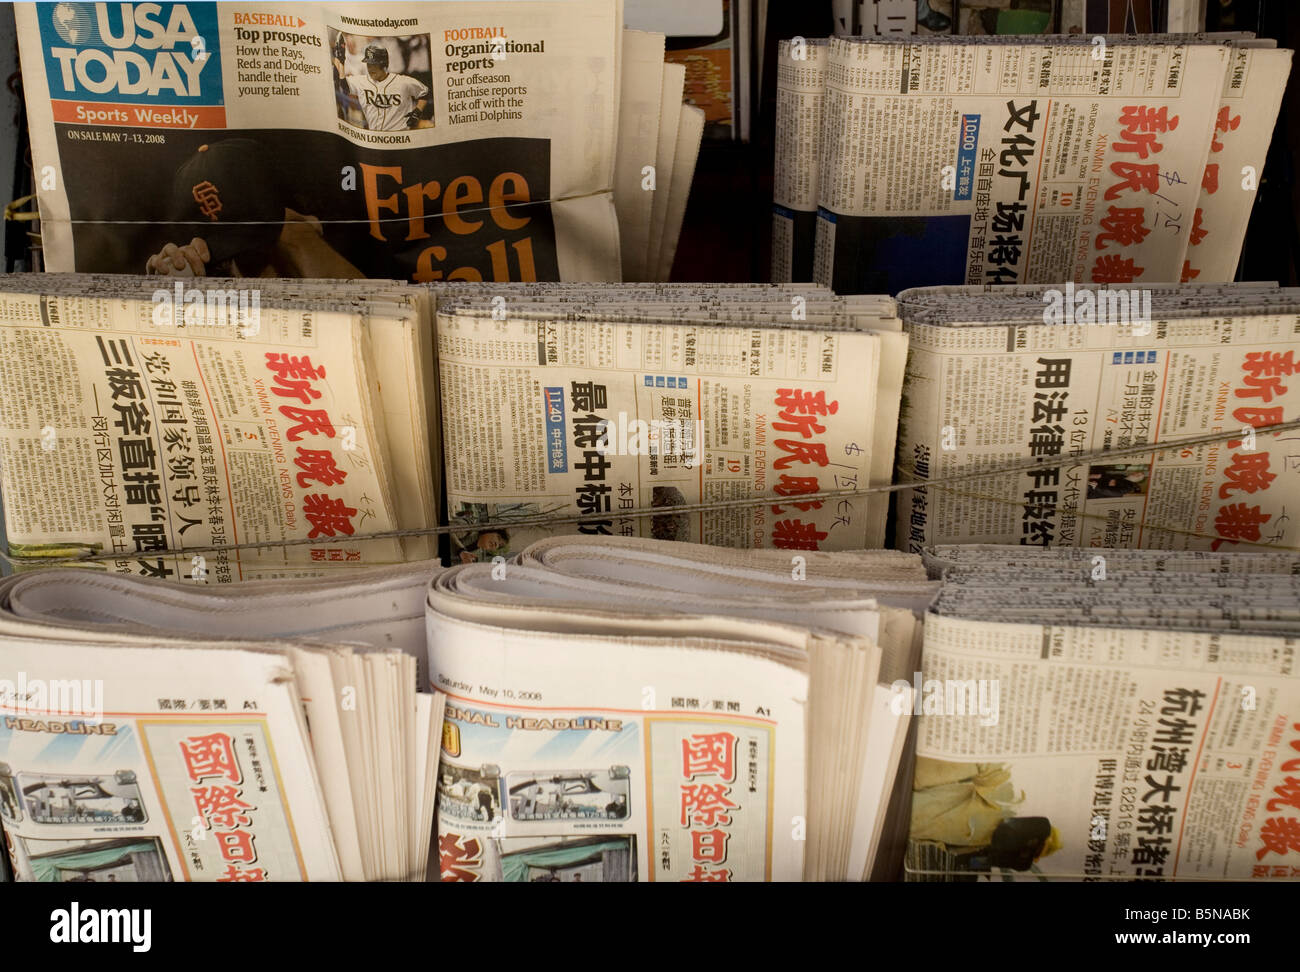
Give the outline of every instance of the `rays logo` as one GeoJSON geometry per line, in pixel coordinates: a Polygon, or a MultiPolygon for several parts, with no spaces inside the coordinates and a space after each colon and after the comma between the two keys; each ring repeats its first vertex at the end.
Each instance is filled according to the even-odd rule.
{"type": "Polygon", "coordinates": [[[60,2],[37,5],[51,97],[162,105],[221,104],[221,68],[215,3],[94,3],[60,2]]]}
{"type": "Polygon", "coordinates": [[[383,108],[393,108],[399,106],[403,97],[399,94],[382,95],[368,90],[365,93],[367,105],[383,108]]]}

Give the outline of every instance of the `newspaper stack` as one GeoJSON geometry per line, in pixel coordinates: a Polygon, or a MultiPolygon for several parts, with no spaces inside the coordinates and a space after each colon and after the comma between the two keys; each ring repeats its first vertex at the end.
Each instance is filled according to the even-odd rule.
{"type": "Polygon", "coordinates": [[[439,837],[443,880],[619,880],[682,881],[853,880],[897,873],[906,820],[900,804],[887,814],[909,724],[887,683],[907,676],[921,634],[915,616],[934,594],[915,557],[879,551],[788,556],[775,551],[736,552],[650,540],[566,536],[533,546],[514,565],[467,564],[438,575],[429,596],[429,664],[434,685],[449,694],[441,774],[439,837]],[[481,788],[475,801],[458,799],[466,785],[481,788]]]}
{"type": "Polygon", "coordinates": [[[390,534],[435,527],[441,462],[436,460],[430,301],[425,290],[387,282],[357,282],[343,291],[335,284],[306,281],[205,280],[200,287],[156,278],[31,275],[0,276],[0,374],[13,392],[0,416],[0,468],[8,555],[21,566],[90,555],[110,571],[206,583],[319,574],[337,569],[432,558],[436,553],[430,536],[390,534]],[[361,536],[388,532],[387,539],[361,540],[361,536]]]}
{"type": "Polygon", "coordinates": [[[18,881],[300,881],[425,880],[430,849],[443,695],[417,694],[416,657],[423,652],[424,596],[436,565],[428,563],[324,581],[260,581],[216,589],[73,570],[50,570],[0,581],[0,822],[18,881]]]}
{"type": "Polygon", "coordinates": [[[839,297],[822,287],[709,284],[668,286],[490,285],[439,288],[436,321],[449,522],[465,529],[453,538],[453,560],[493,559],[547,534],[528,520],[569,517],[564,531],[684,540],[723,546],[820,550],[883,547],[887,504],[882,495],[800,500],[821,491],[856,490],[888,484],[907,344],[890,297],[839,297]],[[700,502],[734,505],[701,511],[700,502]]]}
{"type": "Polygon", "coordinates": [[[912,880],[1028,879],[1300,879],[1300,695],[1294,647],[1300,632],[1300,559],[1293,553],[1228,553],[1107,550],[1082,551],[940,546],[928,558],[945,583],[925,621],[924,661],[913,690],[921,700],[907,873],[912,880]]]}
{"type": "Polygon", "coordinates": [[[35,274],[0,278],[0,375],[20,392],[0,419],[0,465],[9,558],[26,567],[75,558],[118,572],[207,583],[294,576],[433,558],[439,523],[450,523],[452,561],[492,560],[556,529],[799,550],[877,548],[885,545],[886,495],[817,499],[813,494],[889,483],[908,342],[891,298],[837,296],[823,288],[722,285],[455,284],[429,289],[388,281],[248,280],[35,274]],[[450,520],[438,516],[445,467],[450,520]]]}
{"type": "Polygon", "coordinates": [[[18,4],[16,15],[47,268],[62,271],[305,277],[396,277],[410,281],[668,279],[704,128],[704,112],[683,102],[685,68],[665,61],[664,34],[623,30],[622,4],[604,0],[452,1],[435,3],[296,3],[282,11],[236,3],[112,4],[18,4]]]}
{"type": "Polygon", "coordinates": [[[1172,286],[1140,289],[1065,286],[1042,288],[922,288],[899,296],[911,348],[898,441],[897,481],[938,480],[936,484],[898,492],[896,545],[916,553],[933,543],[1017,543],[1030,546],[1243,550],[1300,546],[1295,510],[1300,501],[1297,431],[1256,432],[1299,420],[1300,291],[1265,285],[1172,286]],[[1020,470],[974,476],[978,469],[1005,469],[1018,465],[1020,470]]]}
{"type": "Polygon", "coordinates": [[[936,591],[917,557],[896,552],[815,553],[743,552],[642,540],[574,537],[552,540],[526,551],[518,563],[439,568],[428,562],[321,580],[261,581],[217,589],[74,570],[49,570],[0,581],[0,819],[19,880],[420,880],[430,851],[437,785],[439,874],[443,880],[799,880],[892,876],[900,866],[907,814],[894,786],[909,722],[887,685],[917,667],[920,613],[936,591]],[[52,734],[85,740],[77,747],[50,746],[52,734]]]}
{"type": "Polygon", "coordinates": [[[1232,280],[1290,66],[1291,52],[1247,34],[1015,38],[795,39],[781,44],[778,66],[772,280],[816,279],[842,293],[891,293],[923,285],[1043,283],[1060,280],[1100,284],[1232,280]]]}

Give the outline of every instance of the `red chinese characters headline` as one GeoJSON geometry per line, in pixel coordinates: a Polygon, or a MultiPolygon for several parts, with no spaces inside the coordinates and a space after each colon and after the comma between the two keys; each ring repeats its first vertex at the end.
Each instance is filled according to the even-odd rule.
{"type": "MultiPolygon", "coordinates": [[[[809,392],[799,389],[783,388],[777,390],[774,406],[780,410],[778,420],[770,424],[773,431],[790,434],[798,433],[800,438],[779,438],[773,443],[784,454],[773,462],[773,469],[779,471],[795,466],[826,467],[829,463],[826,444],[811,439],[826,432],[826,428],[817,420],[838,412],[838,401],[826,402],[825,391],[809,392]]],[[[817,529],[816,523],[805,523],[799,518],[788,517],[774,522],[772,539],[774,548],[816,550],[829,534],[817,529]]],[[[822,490],[817,475],[799,475],[783,472],[772,492],[785,497],[818,493],[822,490]]],[[[805,512],[822,507],[822,500],[793,502],[794,509],[805,512]]],[[[783,506],[772,506],[772,513],[783,515],[787,512],[783,506]]]]}
{"type": "Polygon", "coordinates": [[[440,874],[442,882],[478,882],[480,878],[479,870],[482,864],[482,843],[476,838],[463,838],[455,834],[444,834],[439,837],[440,874]]]}
{"type": "Polygon", "coordinates": [[[725,866],[732,814],[740,806],[729,798],[736,778],[737,737],[731,732],[693,734],[682,740],[682,783],[680,787],[680,825],[689,830],[693,868],[683,882],[730,882],[733,871],[725,866]]]}
{"type": "MultiPolygon", "coordinates": [[[[1218,136],[1239,128],[1242,118],[1240,114],[1232,116],[1230,106],[1225,105],[1220,110],[1216,119],[1216,126],[1211,145],[1211,155],[1221,152],[1225,146],[1218,136]]],[[[1209,162],[1203,172],[1202,191],[1211,195],[1217,193],[1219,186],[1219,162],[1209,162]]],[[[1203,209],[1198,207],[1195,214],[1194,222],[1189,242],[1190,246],[1199,246],[1209,233],[1209,229],[1203,225],[1203,209]]],[[[1199,276],[1200,270],[1192,267],[1190,258],[1184,264],[1181,282],[1188,282],[1199,276]]]]}
{"type": "Polygon", "coordinates": [[[243,779],[235,754],[232,737],[223,732],[188,737],[179,743],[196,811],[204,829],[212,831],[227,869],[216,880],[222,882],[259,882],[268,880],[268,870],[254,866],[258,861],[251,812],[257,807],[241,799],[243,779]]]}
{"type": "MultiPolygon", "coordinates": [[[[303,406],[309,406],[322,397],[312,383],[326,377],[325,368],[314,366],[309,357],[266,352],[266,366],[275,376],[270,390],[279,397],[298,400],[303,406]]],[[[352,519],[359,511],[325,492],[319,491],[304,495],[302,510],[304,517],[312,526],[307,539],[354,534],[352,519]]],[[[326,488],[343,484],[348,472],[340,469],[331,449],[312,449],[298,445],[294,462],[299,469],[296,479],[299,487],[305,489],[314,483],[326,488]]],[[[306,435],[333,439],[337,432],[326,410],[281,404],[278,411],[293,423],[285,434],[288,441],[297,443],[306,435]]],[[[313,559],[326,559],[313,551],[313,559]]]]}
{"type": "MultiPolygon", "coordinates": [[[[1225,482],[1219,486],[1218,497],[1222,500],[1237,500],[1220,507],[1216,513],[1215,530],[1217,537],[1211,545],[1216,551],[1225,543],[1235,543],[1243,540],[1257,542],[1261,540],[1261,528],[1273,518],[1262,512],[1260,505],[1252,505],[1240,499],[1239,494],[1252,495],[1267,488],[1277,477],[1270,469],[1270,455],[1267,450],[1243,449],[1243,439],[1228,442],[1228,449],[1237,450],[1224,470],[1225,482]]],[[[1264,407],[1288,391],[1282,380],[1295,374],[1297,366],[1293,359],[1294,351],[1281,352],[1252,352],[1247,354],[1243,363],[1242,387],[1233,390],[1234,397],[1243,403],[1233,411],[1233,417],[1245,427],[1259,427],[1283,423],[1283,406],[1264,407]]]]}
{"type": "MultiPolygon", "coordinates": [[[[1262,864],[1269,855],[1287,856],[1293,853],[1300,854],[1300,757],[1282,762],[1281,771],[1288,774],[1280,785],[1273,788],[1274,796],[1267,801],[1265,809],[1269,813],[1280,814],[1266,819],[1259,833],[1261,845],[1256,851],[1257,864],[1253,868],[1252,877],[1300,877],[1300,867],[1282,865],[1274,860],[1262,864]]],[[[1300,735],[1289,741],[1290,748],[1300,753],[1300,735]]],[[[1300,733],[1300,723],[1293,723],[1292,730],[1300,733]]]]}
{"type": "Polygon", "coordinates": [[[1145,267],[1136,266],[1134,257],[1112,250],[1112,243],[1121,249],[1140,244],[1148,234],[1164,220],[1163,228],[1176,233],[1181,231],[1181,213],[1177,205],[1159,192],[1162,180],[1169,184],[1186,184],[1176,172],[1161,173],[1159,162],[1145,161],[1161,153],[1164,146],[1158,137],[1178,128],[1179,116],[1168,117],[1168,106],[1129,105],[1122,108],[1119,121],[1124,127],[1119,137],[1111,143],[1111,150],[1129,157],[1111,163],[1110,171],[1122,180],[1110,186],[1104,194],[1103,199],[1142,203],[1126,206],[1112,203],[1098,223],[1102,231],[1094,238],[1094,247],[1099,251],[1108,251],[1097,256],[1091,275],[1092,283],[1131,283],[1145,272],[1145,267]],[[1123,194],[1142,192],[1170,207],[1167,211],[1157,203],[1154,226],[1146,226],[1148,198],[1134,199],[1123,194]]]}

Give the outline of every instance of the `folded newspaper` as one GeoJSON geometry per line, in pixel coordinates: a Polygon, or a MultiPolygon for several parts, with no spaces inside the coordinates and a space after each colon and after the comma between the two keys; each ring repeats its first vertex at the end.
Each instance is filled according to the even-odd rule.
{"type": "Polygon", "coordinates": [[[891,299],[867,296],[844,298],[816,286],[710,285],[647,286],[467,286],[438,288],[436,324],[449,523],[465,526],[453,539],[453,560],[492,559],[547,534],[529,521],[544,516],[571,518],[566,531],[686,540],[724,546],[822,550],[884,546],[887,503],[883,495],[801,500],[810,494],[888,485],[907,345],[891,299]],[[738,504],[701,513],[699,503],[738,504]]]}
{"type": "Polygon", "coordinates": [[[296,881],[425,880],[434,814],[434,792],[444,696],[417,692],[416,654],[423,654],[424,595],[437,564],[427,563],[323,581],[259,581],[218,589],[71,570],[45,570],[0,581],[0,821],[15,876],[27,881],[296,881]]]}
{"type": "Polygon", "coordinates": [[[1110,879],[1256,880],[1300,878],[1300,687],[1294,650],[1300,631],[1300,560],[1292,553],[1039,550],[1025,547],[952,546],[926,552],[931,569],[943,572],[943,587],[926,619],[922,668],[912,692],[921,700],[906,877],[913,880],[1110,879]]]}
{"type": "Polygon", "coordinates": [[[890,293],[925,285],[1041,283],[1059,280],[1104,284],[1232,280],[1290,68],[1291,52],[1248,34],[1221,35],[1083,35],[1034,38],[838,38],[783,41],[779,50],[773,232],[773,281],[813,278],[843,293],[890,293]]]}
{"type": "Polygon", "coordinates": [[[292,576],[435,556],[430,536],[392,536],[393,531],[433,528],[440,488],[429,297],[426,290],[382,281],[336,285],[309,281],[205,280],[197,287],[162,278],[31,274],[0,277],[0,376],[14,392],[0,414],[0,472],[8,556],[21,566],[91,554],[109,571],[218,583],[256,577],[292,576]],[[362,540],[363,535],[387,532],[388,539],[362,540]]]}
{"type": "Polygon", "coordinates": [[[685,881],[853,880],[896,874],[906,814],[891,799],[909,721],[891,706],[889,683],[910,669],[920,637],[915,614],[934,594],[917,561],[879,551],[787,555],[773,551],[732,552],[688,544],[610,537],[564,537],[534,545],[515,564],[455,566],[438,576],[429,595],[429,652],[432,683],[449,694],[438,814],[444,881],[685,881]]]}
{"type": "Polygon", "coordinates": [[[1259,284],[1118,288],[1062,286],[920,288],[900,294],[900,308],[911,343],[898,441],[896,481],[951,480],[898,492],[896,545],[916,553],[933,543],[1017,543],[1033,546],[1240,550],[1296,547],[1300,542],[1293,513],[1300,500],[1300,469],[1291,443],[1300,431],[1263,431],[1300,420],[1300,386],[1295,379],[1300,341],[1300,291],[1259,284]],[[978,471],[1034,462],[1035,468],[979,476],[978,471]]]}
{"type": "Polygon", "coordinates": [[[20,3],[16,12],[41,222],[42,249],[49,269],[187,275],[401,278],[414,281],[666,279],[672,263],[704,124],[702,111],[683,103],[684,70],[664,63],[664,34],[622,30],[622,4],[605,0],[532,0],[509,3],[451,0],[446,2],[348,3],[20,3]]]}

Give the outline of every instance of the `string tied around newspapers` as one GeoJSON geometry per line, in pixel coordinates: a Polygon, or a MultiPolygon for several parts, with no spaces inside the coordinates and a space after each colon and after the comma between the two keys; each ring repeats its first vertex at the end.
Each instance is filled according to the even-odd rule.
{"type": "MultiPolygon", "coordinates": [[[[211,220],[134,218],[76,218],[54,215],[42,215],[38,210],[29,214],[22,214],[26,218],[50,224],[149,227],[168,226],[189,227],[197,229],[211,228],[211,220]]],[[[462,204],[457,206],[455,214],[463,219],[467,216],[490,216],[495,212],[561,204],[594,196],[611,194],[613,190],[600,190],[591,192],[516,202],[501,206],[462,204]]],[[[304,216],[303,221],[313,221],[322,225],[360,225],[410,223],[413,218],[409,215],[386,216],[377,213],[363,217],[336,217],[304,216]]],[[[298,221],[282,218],[223,220],[221,226],[227,228],[246,226],[271,226],[298,221]]],[[[429,212],[422,217],[428,220],[446,220],[449,215],[443,212],[429,212]]],[[[29,196],[13,202],[18,204],[36,197],[29,196]]]]}
{"type": "MultiPolygon", "coordinates": [[[[620,520],[777,507],[886,495],[906,490],[934,490],[996,504],[1060,513],[1063,504],[1036,499],[1027,501],[961,488],[961,484],[1012,474],[1073,468],[1117,465],[1118,459],[1151,457],[1159,453],[1190,450],[1242,440],[1248,431],[1244,428],[1159,443],[1143,442],[1117,448],[1025,459],[996,464],[967,466],[938,476],[918,476],[916,466],[898,469],[903,480],[892,484],[823,491],[788,497],[770,495],[690,503],[589,514],[552,513],[357,534],[339,538],[303,538],[215,545],[201,545],[147,551],[150,560],[207,553],[232,553],[304,546],[319,547],[329,542],[357,543],[528,528],[578,527],[620,520]]],[[[14,557],[0,552],[1,559],[14,566],[69,566],[138,559],[138,555],[123,550],[66,557],[14,557]]],[[[1220,539],[1247,547],[1275,550],[1300,550],[1300,546],[1287,546],[1272,542],[1220,537],[1166,524],[1140,523],[1148,532],[1202,539],[1220,539]]],[[[1252,429],[1258,439],[1296,431],[1295,441],[1300,441],[1300,419],[1252,429]]],[[[1109,520],[1109,514],[1088,513],[1076,508],[1068,510],[1077,520],[1109,520]]],[[[1079,489],[1086,492],[1086,477],[1081,478],[1079,489]]],[[[373,561],[360,566],[384,566],[373,561]]]]}

